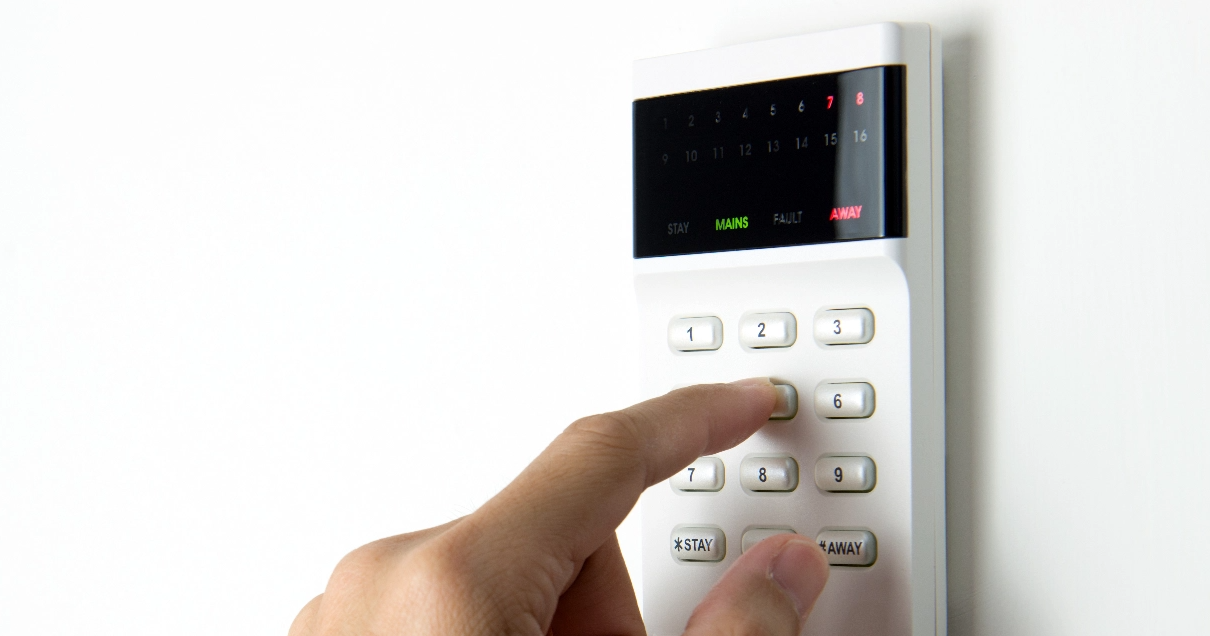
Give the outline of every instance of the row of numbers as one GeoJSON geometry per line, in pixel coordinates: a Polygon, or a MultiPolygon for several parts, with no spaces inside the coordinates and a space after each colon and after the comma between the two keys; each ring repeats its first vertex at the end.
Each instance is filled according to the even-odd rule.
{"type": "MultiPolygon", "coordinates": [[[[711,147],[708,156],[715,160],[725,159],[729,147],[734,150],[733,157],[736,153],[740,157],[752,156],[754,147],[753,143],[741,143],[734,146],[721,145],[711,147]]],[[[781,148],[780,139],[766,140],[764,149],[766,154],[780,153],[781,148]]],[[[823,146],[837,146],[840,138],[837,132],[823,134],[823,146]]],[[[692,163],[698,161],[700,155],[697,149],[683,151],[685,163],[692,163]]],[[[866,130],[852,130],[854,143],[864,143],[869,139],[866,130]]],[[[807,136],[793,138],[794,150],[801,150],[808,147],[809,140],[807,136]]],[[[667,165],[672,158],[668,153],[663,153],[661,158],[663,165],[667,165]]]]}
{"type": "MultiPolygon", "coordinates": [[[[698,126],[703,122],[695,115],[690,113],[685,121],[685,127],[693,128],[698,126]]],[[[757,113],[750,107],[745,107],[739,117],[744,120],[752,119],[757,113]]],[[[715,125],[723,122],[723,111],[717,109],[711,119],[715,125]]],[[[770,103],[767,112],[770,117],[776,116],[779,112],[777,103],[770,103]]],[[[807,109],[806,100],[800,100],[795,110],[799,113],[805,113],[807,109]]],[[[832,110],[834,102],[834,95],[827,95],[825,110],[832,110]]],[[[863,92],[858,92],[854,100],[856,105],[861,106],[865,101],[863,92]]],[[[670,129],[675,124],[666,117],[662,119],[664,129],[670,129]]],[[[763,108],[758,112],[763,112],[763,108]]]]}

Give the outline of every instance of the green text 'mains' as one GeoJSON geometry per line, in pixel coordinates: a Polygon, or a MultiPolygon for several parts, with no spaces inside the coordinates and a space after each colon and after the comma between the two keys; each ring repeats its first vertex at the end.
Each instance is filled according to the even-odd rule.
{"type": "Polygon", "coordinates": [[[745,229],[748,227],[748,216],[737,217],[718,219],[715,220],[715,227],[716,231],[724,230],[745,229]]]}

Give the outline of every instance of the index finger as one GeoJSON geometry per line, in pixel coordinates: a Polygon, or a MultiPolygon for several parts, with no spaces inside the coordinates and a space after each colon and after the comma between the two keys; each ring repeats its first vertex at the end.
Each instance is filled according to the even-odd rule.
{"type": "Polygon", "coordinates": [[[510,545],[509,552],[522,559],[553,555],[564,557],[573,568],[599,548],[626,516],[646,488],[675,474],[700,456],[720,452],[743,441],[766,423],[775,406],[776,392],[768,378],[757,378],[729,384],[700,385],[679,389],[620,411],[583,418],[572,424],[504,490],[475,513],[481,529],[504,537],[523,538],[523,542],[510,545]],[[544,555],[525,555],[535,546],[544,555]]]}

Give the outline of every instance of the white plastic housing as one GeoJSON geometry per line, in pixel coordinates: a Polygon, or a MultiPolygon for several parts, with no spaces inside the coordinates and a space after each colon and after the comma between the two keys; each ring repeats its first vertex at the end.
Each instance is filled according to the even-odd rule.
{"type": "Polygon", "coordinates": [[[648,490],[642,501],[644,617],[651,635],[680,634],[695,606],[740,553],[741,538],[749,528],[789,528],[809,538],[830,530],[866,530],[877,538],[876,562],[870,567],[835,567],[803,634],[946,634],[944,471],[944,360],[940,40],[928,25],[888,23],[638,61],[634,70],[635,99],[784,78],[895,64],[906,65],[907,238],[636,259],[635,282],[640,308],[645,393],[652,396],[689,384],[765,376],[790,384],[807,400],[821,382],[869,382],[876,391],[876,411],[867,419],[822,419],[813,408],[800,408],[794,419],[771,422],[745,443],[719,455],[728,473],[719,492],[683,492],[663,483],[648,490]],[[826,492],[817,487],[811,473],[821,456],[868,455],[876,463],[877,483],[871,492],[826,492]],[[811,324],[820,309],[870,308],[874,315],[876,333],[867,344],[827,345],[816,341],[811,324]],[[742,488],[739,471],[743,458],[754,455],[791,456],[805,472],[792,492],[752,492],[742,488]],[[792,312],[798,320],[798,340],[787,348],[753,349],[742,347],[738,335],[741,318],[754,312],[792,312]],[[727,555],[719,562],[677,562],[668,551],[670,532],[678,526],[718,527],[727,536],[727,555]],[[668,322],[674,318],[716,316],[722,321],[722,345],[717,350],[682,352],[669,347],[668,322]]]}

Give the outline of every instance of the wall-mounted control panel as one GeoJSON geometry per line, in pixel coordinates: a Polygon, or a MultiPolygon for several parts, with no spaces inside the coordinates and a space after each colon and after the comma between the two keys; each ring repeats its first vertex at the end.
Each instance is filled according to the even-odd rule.
{"type": "Polygon", "coordinates": [[[803,634],[945,634],[944,359],[940,44],[931,27],[921,24],[882,24],[639,61],[635,66],[634,137],[634,246],[636,290],[640,304],[645,392],[651,396],[690,384],[768,375],[778,387],[779,403],[768,424],[737,448],[701,459],[643,496],[643,613],[650,634],[680,634],[694,608],[731,563],[760,540],[788,531],[816,539],[832,566],[829,581],[803,634]]]}

